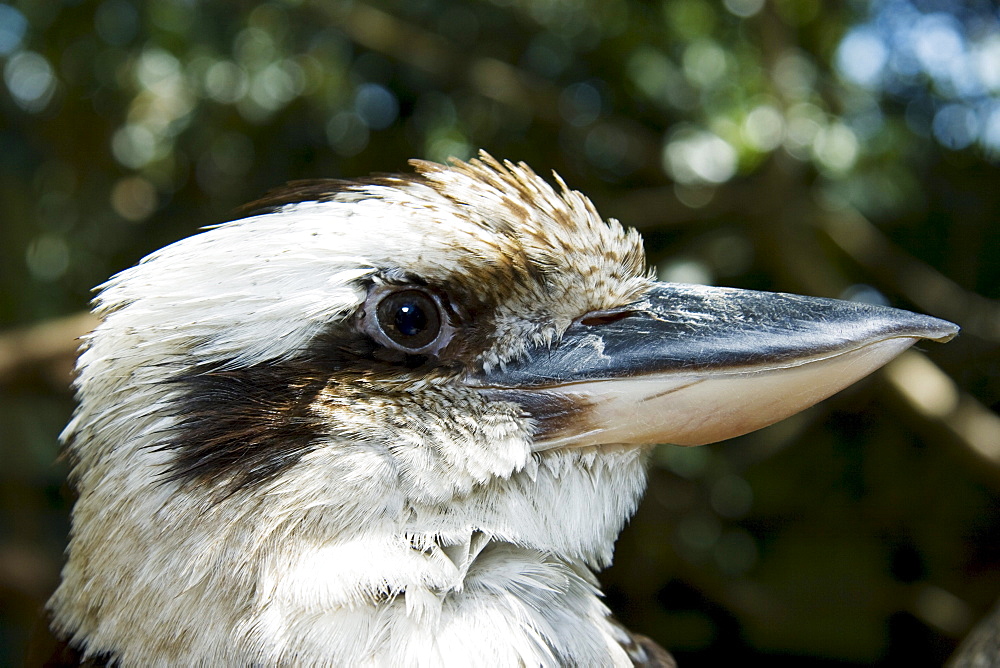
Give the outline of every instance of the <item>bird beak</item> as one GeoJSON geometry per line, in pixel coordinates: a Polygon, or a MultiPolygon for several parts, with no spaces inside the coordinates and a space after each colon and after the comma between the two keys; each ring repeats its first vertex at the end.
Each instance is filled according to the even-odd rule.
{"type": "Polygon", "coordinates": [[[946,321],[891,308],[836,300],[704,286],[657,283],[642,301],[616,310],[591,313],[573,322],[556,345],[533,347],[521,358],[468,380],[493,400],[517,403],[534,420],[536,450],[610,444],[655,444],[700,445],[730,438],[764,427],[811,406],[879,368],[921,338],[944,342],[954,337],[959,327],[946,321]]]}

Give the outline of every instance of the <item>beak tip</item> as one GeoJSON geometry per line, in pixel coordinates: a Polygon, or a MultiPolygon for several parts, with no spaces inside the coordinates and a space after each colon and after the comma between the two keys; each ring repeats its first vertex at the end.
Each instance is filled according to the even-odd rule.
{"type": "Polygon", "coordinates": [[[945,321],[940,321],[942,325],[941,331],[937,336],[931,337],[932,340],[943,343],[951,340],[957,336],[960,331],[960,327],[952,323],[945,321]]]}
{"type": "Polygon", "coordinates": [[[899,311],[907,316],[901,319],[898,325],[900,331],[899,336],[910,336],[921,339],[926,339],[942,343],[949,341],[957,336],[960,330],[959,326],[949,321],[929,316],[912,313],[904,311],[899,311]]]}

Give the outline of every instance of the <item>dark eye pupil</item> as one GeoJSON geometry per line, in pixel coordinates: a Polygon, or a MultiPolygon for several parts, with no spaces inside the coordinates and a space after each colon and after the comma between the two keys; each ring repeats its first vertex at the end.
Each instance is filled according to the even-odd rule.
{"type": "Polygon", "coordinates": [[[411,303],[405,303],[400,305],[395,315],[394,322],[397,330],[403,335],[409,337],[415,336],[427,328],[427,317],[423,311],[418,305],[411,303]]]}
{"type": "Polygon", "coordinates": [[[378,327],[381,332],[394,346],[410,351],[419,351],[434,343],[438,338],[442,329],[442,318],[437,300],[430,294],[422,290],[408,289],[388,294],[382,298],[376,309],[378,327]]]}

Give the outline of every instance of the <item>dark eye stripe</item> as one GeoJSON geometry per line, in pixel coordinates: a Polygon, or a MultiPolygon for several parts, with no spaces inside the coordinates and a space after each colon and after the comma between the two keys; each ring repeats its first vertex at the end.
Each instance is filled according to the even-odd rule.
{"type": "Polygon", "coordinates": [[[178,425],[166,434],[160,449],[175,452],[170,468],[164,472],[164,479],[182,482],[197,480],[217,486],[223,495],[244,487],[258,485],[279,475],[299,461],[303,455],[315,447],[321,435],[327,431],[322,415],[315,413],[312,406],[318,394],[329,382],[326,372],[302,364],[285,364],[269,364],[223,371],[206,369],[198,370],[175,380],[184,391],[176,406],[178,425]]]}

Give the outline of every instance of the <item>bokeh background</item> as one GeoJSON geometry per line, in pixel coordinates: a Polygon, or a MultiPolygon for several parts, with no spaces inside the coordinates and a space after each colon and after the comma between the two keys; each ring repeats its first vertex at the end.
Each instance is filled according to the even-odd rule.
{"type": "Polygon", "coordinates": [[[1000,595],[1000,140],[1000,11],[992,0],[468,0],[276,0],[264,3],[198,0],[19,0],[0,4],[0,665],[17,665],[32,623],[59,574],[71,500],[56,438],[74,405],[68,387],[75,338],[94,324],[84,313],[93,286],[158,247],[230,217],[237,206],[290,179],[407,170],[407,158],[471,158],[479,147],[547,173],[554,169],[595,201],[601,211],[643,231],[651,261],[661,278],[881,302],[959,322],[963,335],[945,346],[926,344],[839,396],[779,425],[724,444],[693,449],[662,446],[654,453],[649,494],[619,543],[615,566],[601,576],[619,619],[672,649],[685,667],[760,659],[772,665],[939,665],[1000,595]]]}

